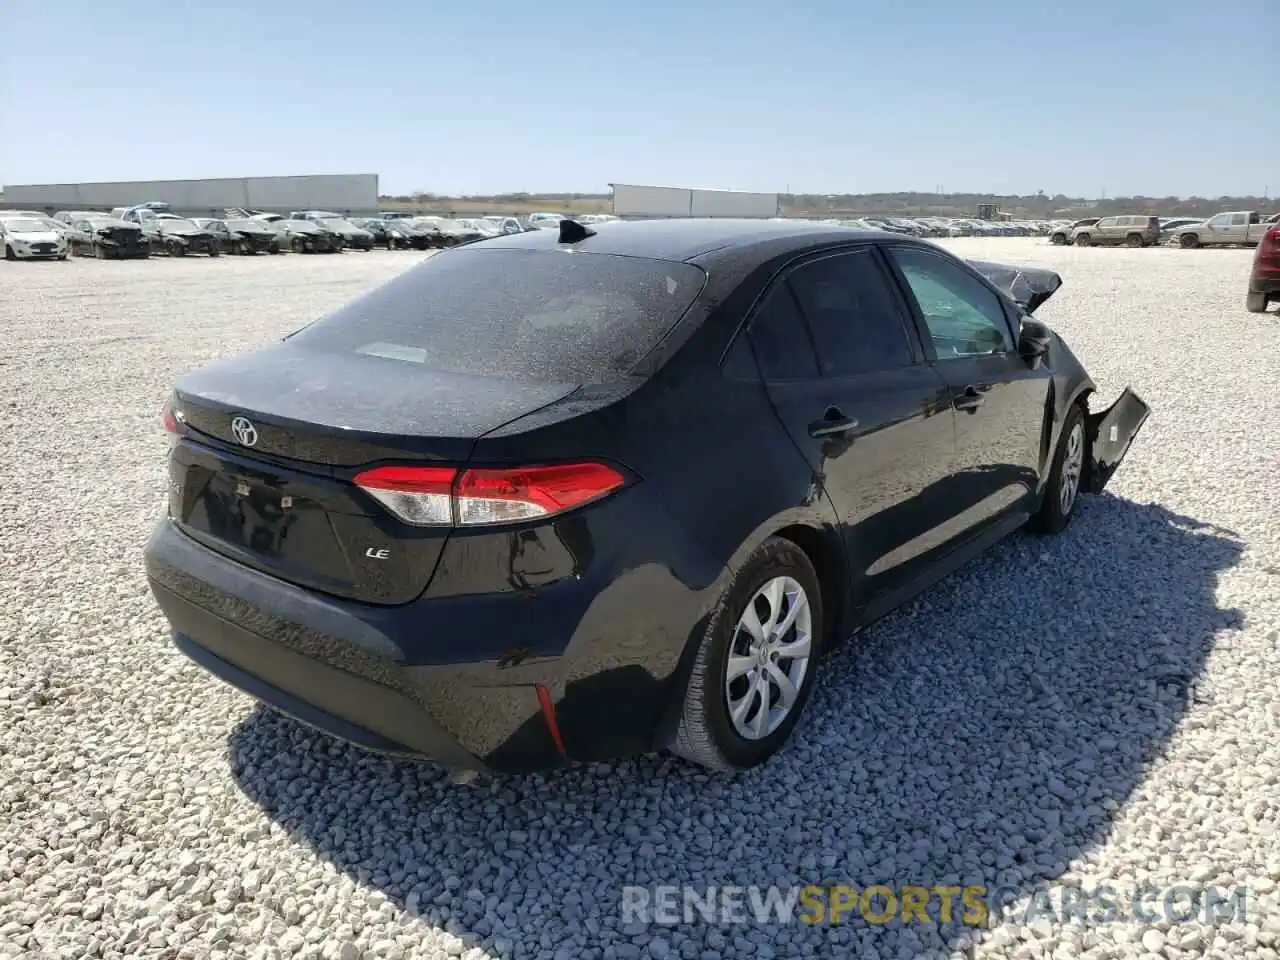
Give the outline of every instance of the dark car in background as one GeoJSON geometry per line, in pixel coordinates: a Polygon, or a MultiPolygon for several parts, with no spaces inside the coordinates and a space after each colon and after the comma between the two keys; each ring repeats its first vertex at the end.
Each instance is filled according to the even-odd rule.
{"type": "Polygon", "coordinates": [[[104,259],[139,259],[149,257],[152,251],[151,241],[140,225],[113,218],[104,214],[82,215],[69,223],[76,232],[70,241],[72,253],[104,259]]]}
{"type": "Polygon", "coordinates": [[[346,248],[363,251],[371,251],[374,247],[374,236],[369,230],[364,229],[341,217],[335,217],[316,220],[317,225],[342,238],[343,244],[346,248]]]}
{"type": "Polygon", "coordinates": [[[415,218],[401,218],[393,221],[394,228],[401,233],[405,243],[412,249],[419,250],[438,249],[448,245],[448,238],[431,222],[415,218]]]}
{"type": "Polygon", "coordinates": [[[438,245],[444,247],[454,246],[459,244],[487,238],[488,234],[474,227],[467,226],[454,219],[436,216],[422,216],[411,222],[421,225],[438,234],[438,245]]]}
{"type": "Polygon", "coordinates": [[[404,230],[399,227],[396,221],[390,221],[379,218],[358,218],[350,221],[356,226],[369,232],[372,236],[374,246],[381,246],[389,250],[396,249],[408,249],[411,244],[404,230]]]}
{"type": "Polygon", "coordinates": [[[283,242],[292,253],[329,253],[340,252],[344,245],[341,235],[333,233],[318,224],[305,220],[282,219],[269,222],[280,233],[283,242]]]}
{"type": "Polygon", "coordinates": [[[357,226],[339,214],[327,211],[311,210],[309,211],[296,211],[290,214],[291,219],[307,220],[320,226],[333,236],[341,238],[342,246],[364,251],[372,250],[374,245],[372,233],[357,226]]]}
{"type": "Polygon", "coordinates": [[[139,208],[134,211],[137,223],[150,238],[153,252],[163,252],[173,257],[179,257],[194,253],[217,257],[221,255],[221,245],[218,237],[189,219],[167,212],[156,213],[146,208],[139,208]]]}
{"type": "Polygon", "coordinates": [[[367,747],[472,770],[525,771],[664,748],[716,770],[752,767],[784,746],[836,641],[895,608],[1023,525],[1056,534],[1076,515],[1080,493],[1102,490],[1149,413],[1131,390],[1103,410],[1092,409],[1093,382],[1068,345],[1030,314],[1062,284],[1052,271],[965,262],[928,242],[894,234],[787,222],[690,219],[587,227],[574,223],[445,251],[277,343],[179,379],[164,421],[171,434],[168,509],[146,548],[147,575],[179,649],[220,678],[317,728],[367,747]]]}
{"type": "Polygon", "coordinates": [[[264,253],[278,255],[281,251],[281,235],[268,223],[252,218],[234,219],[199,218],[193,221],[216,236],[223,253],[245,255],[264,253]]]}

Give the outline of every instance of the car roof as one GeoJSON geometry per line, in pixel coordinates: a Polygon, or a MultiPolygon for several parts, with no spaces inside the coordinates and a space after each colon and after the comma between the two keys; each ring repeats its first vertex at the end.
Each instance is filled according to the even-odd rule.
{"type": "Polygon", "coordinates": [[[739,250],[767,243],[784,249],[791,240],[797,251],[826,242],[875,239],[902,240],[902,235],[837,225],[791,221],[720,218],[695,218],[601,223],[591,225],[596,234],[571,244],[559,244],[559,231],[550,229],[483,240],[484,248],[538,249],[569,248],[584,252],[679,261],[689,261],[719,250],[739,250]]]}

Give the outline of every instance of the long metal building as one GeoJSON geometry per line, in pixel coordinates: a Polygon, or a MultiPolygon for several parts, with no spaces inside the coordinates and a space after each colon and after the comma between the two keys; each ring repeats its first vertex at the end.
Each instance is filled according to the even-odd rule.
{"type": "Polygon", "coordinates": [[[613,214],[624,217],[727,217],[768,218],[777,216],[779,209],[779,194],[736,191],[625,184],[615,183],[611,185],[613,197],[613,214]]]}
{"type": "Polygon", "coordinates": [[[284,213],[302,209],[324,209],[346,214],[371,213],[377,210],[378,174],[326,175],[89,183],[4,185],[3,204],[10,208],[31,208],[50,211],[61,209],[107,209],[150,201],[167,202],[175,211],[195,215],[232,207],[246,207],[284,213]]]}

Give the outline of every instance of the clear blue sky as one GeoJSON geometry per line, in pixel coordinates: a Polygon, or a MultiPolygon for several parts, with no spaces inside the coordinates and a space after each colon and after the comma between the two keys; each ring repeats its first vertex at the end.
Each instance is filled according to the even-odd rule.
{"type": "Polygon", "coordinates": [[[610,181],[794,192],[933,190],[1126,195],[1246,194],[1280,190],[1280,0],[911,0],[860,2],[485,0],[258,0],[11,1],[0,7],[0,182],[21,183],[360,172],[379,172],[383,192],[605,191],[610,181]]]}

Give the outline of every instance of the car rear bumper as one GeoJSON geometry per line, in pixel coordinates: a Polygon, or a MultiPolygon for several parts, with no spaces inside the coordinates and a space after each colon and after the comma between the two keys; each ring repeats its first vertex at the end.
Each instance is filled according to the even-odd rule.
{"type": "Polygon", "coordinates": [[[386,753],[428,756],[447,767],[482,770],[485,766],[428,717],[420,707],[405,696],[371,681],[301,654],[221,618],[152,580],[152,591],[172,627],[172,640],[179,650],[218,678],[308,725],[359,746],[386,753]]]}
{"type": "Polygon", "coordinates": [[[158,524],[145,551],[151,590],[170,623],[178,649],[223,680],[305,723],[370,749],[433,759],[447,766],[512,774],[553,768],[572,760],[597,760],[645,752],[665,742],[671,704],[686,651],[722,582],[723,567],[710,561],[668,514],[656,512],[647,492],[625,491],[609,501],[566,518],[569,529],[543,528],[538,541],[496,529],[471,538],[451,537],[431,585],[420,599],[397,607],[365,604],[298,587],[225,557],[188,537],[167,517],[158,524]]]}

